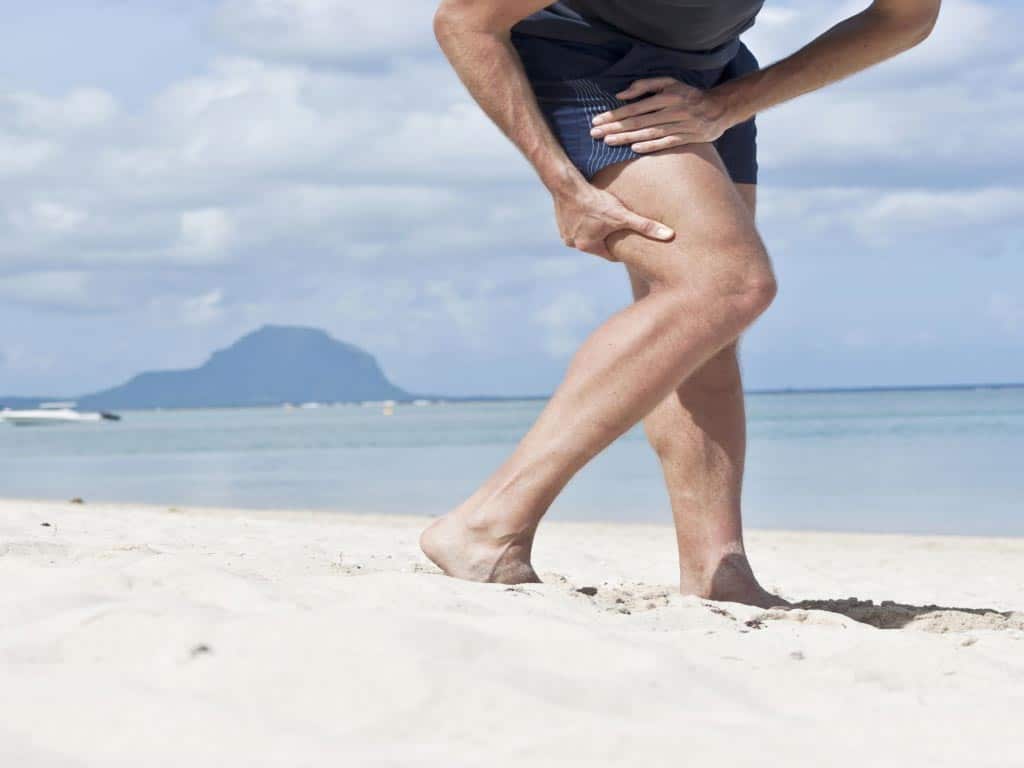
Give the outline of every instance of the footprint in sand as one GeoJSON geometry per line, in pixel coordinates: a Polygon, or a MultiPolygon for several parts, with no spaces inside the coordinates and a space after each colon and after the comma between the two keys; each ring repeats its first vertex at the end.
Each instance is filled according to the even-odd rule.
{"type": "Polygon", "coordinates": [[[556,574],[544,574],[544,581],[557,584],[572,597],[587,600],[606,612],[622,614],[639,613],[665,607],[678,595],[671,588],[654,586],[641,583],[617,582],[613,584],[605,583],[598,585],[587,584],[583,585],[572,584],[566,577],[556,574]]]}
{"type": "Polygon", "coordinates": [[[1005,612],[984,608],[961,608],[932,605],[918,606],[887,601],[877,604],[873,601],[849,598],[841,600],[810,600],[797,603],[791,608],[770,610],[759,616],[760,620],[779,620],[831,624],[841,616],[881,629],[905,629],[937,633],[962,632],[973,630],[1024,630],[1024,612],[1005,612]],[[827,614],[832,614],[834,619],[830,620],[827,614]]]}
{"type": "Polygon", "coordinates": [[[26,539],[21,540],[10,540],[0,543],[0,557],[16,557],[52,559],[66,556],[70,550],[66,545],[54,542],[26,539]]]}

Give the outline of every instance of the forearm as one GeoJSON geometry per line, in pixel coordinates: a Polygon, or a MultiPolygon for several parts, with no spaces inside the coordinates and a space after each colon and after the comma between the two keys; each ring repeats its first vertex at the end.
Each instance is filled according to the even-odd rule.
{"type": "Polygon", "coordinates": [[[765,68],[728,82],[713,89],[715,99],[719,102],[729,125],[737,124],[764,110],[835,82],[872,66],[912,47],[927,37],[934,22],[938,6],[936,1],[933,11],[897,12],[875,5],[839,23],[795,53],[765,68]]]}
{"type": "Polygon", "coordinates": [[[470,94],[501,131],[513,142],[535,169],[546,187],[554,194],[568,192],[586,183],[585,178],[571,162],[548,125],[538,105],[519,56],[507,35],[488,30],[479,30],[456,19],[435,18],[435,35],[441,48],[470,94]]]}

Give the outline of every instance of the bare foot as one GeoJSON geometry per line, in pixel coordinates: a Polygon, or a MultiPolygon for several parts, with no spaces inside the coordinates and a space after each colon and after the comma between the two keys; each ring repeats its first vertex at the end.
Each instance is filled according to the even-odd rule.
{"type": "Polygon", "coordinates": [[[730,553],[723,556],[713,568],[684,568],[680,586],[681,593],[685,595],[695,595],[708,600],[735,602],[765,608],[777,607],[791,605],[788,601],[762,588],[758,582],[745,555],[741,553],[730,553]]]}
{"type": "Polygon", "coordinates": [[[498,534],[484,524],[470,524],[453,511],[433,522],[420,536],[420,546],[425,555],[449,576],[472,581],[514,584],[540,581],[530,563],[532,533],[498,534]]]}

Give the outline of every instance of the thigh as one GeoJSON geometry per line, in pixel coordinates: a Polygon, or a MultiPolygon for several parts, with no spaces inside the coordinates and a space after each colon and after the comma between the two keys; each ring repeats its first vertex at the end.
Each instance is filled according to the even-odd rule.
{"type": "MultiPolygon", "coordinates": [[[[685,397],[689,389],[696,388],[700,391],[726,389],[732,392],[739,384],[740,378],[738,360],[740,337],[717,353],[691,374],[669,398],[670,402],[677,403],[679,397],[685,397]]],[[[639,300],[650,292],[650,283],[634,268],[627,264],[626,268],[634,300],[639,300]]],[[[749,211],[751,218],[755,218],[757,184],[739,183],[734,186],[749,211]]]]}
{"type": "Polygon", "coordinates": [[[750,212],[751,218],[756,218],[757,185],[750,183],[738,183],[736,186],[738,192],[746,204],[750,212]]]}
{"type": "MultiPolygon", "coordinates": [[[[650,284],[640,273],[637,269],[626,264],[627,275],[630,282],[631,290],[634,300],[638,300],[647,294],[650,290],[650,284]]],[[[740,183],[735,185],[737,192],[746,204],[752,218],[756,218],[757,184],[740,183]]]]}
{"type": "Polygon", "coordinates": [[[593,185],[615,194],[630,210],[670,225],[677,233],[670,242],[656,241],[629,230],[615,231],[606,239],[610,252],[641,279],[650,284],[672,286],[680,284],[730,279],[738,274],[747,275],[752,270],[770,270],[770,264],[747,203],[730,178],[714,147],[709,144],[693,144],[642,155],[638,159],[604,168],[592,180],[593,185]]]}

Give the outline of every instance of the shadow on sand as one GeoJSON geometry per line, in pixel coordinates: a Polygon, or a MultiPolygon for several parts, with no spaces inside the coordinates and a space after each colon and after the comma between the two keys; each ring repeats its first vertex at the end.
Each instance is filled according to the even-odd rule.
{"type": "Polygon", "coordinates": [[[792,604],[789,608],[773,609],[782,611],[799,610],[819,610],[842,614],[857,621],[882,629],[900,629],[907,628],[938,633],[974,630],[993,630],[1024,629],[1024,612],[1003,611],[987,608],[966,608],[931,605],[920,606],[886,601],[877,604],[873,601],[849,598],[841,600],[807,600],[792,604]]]}

